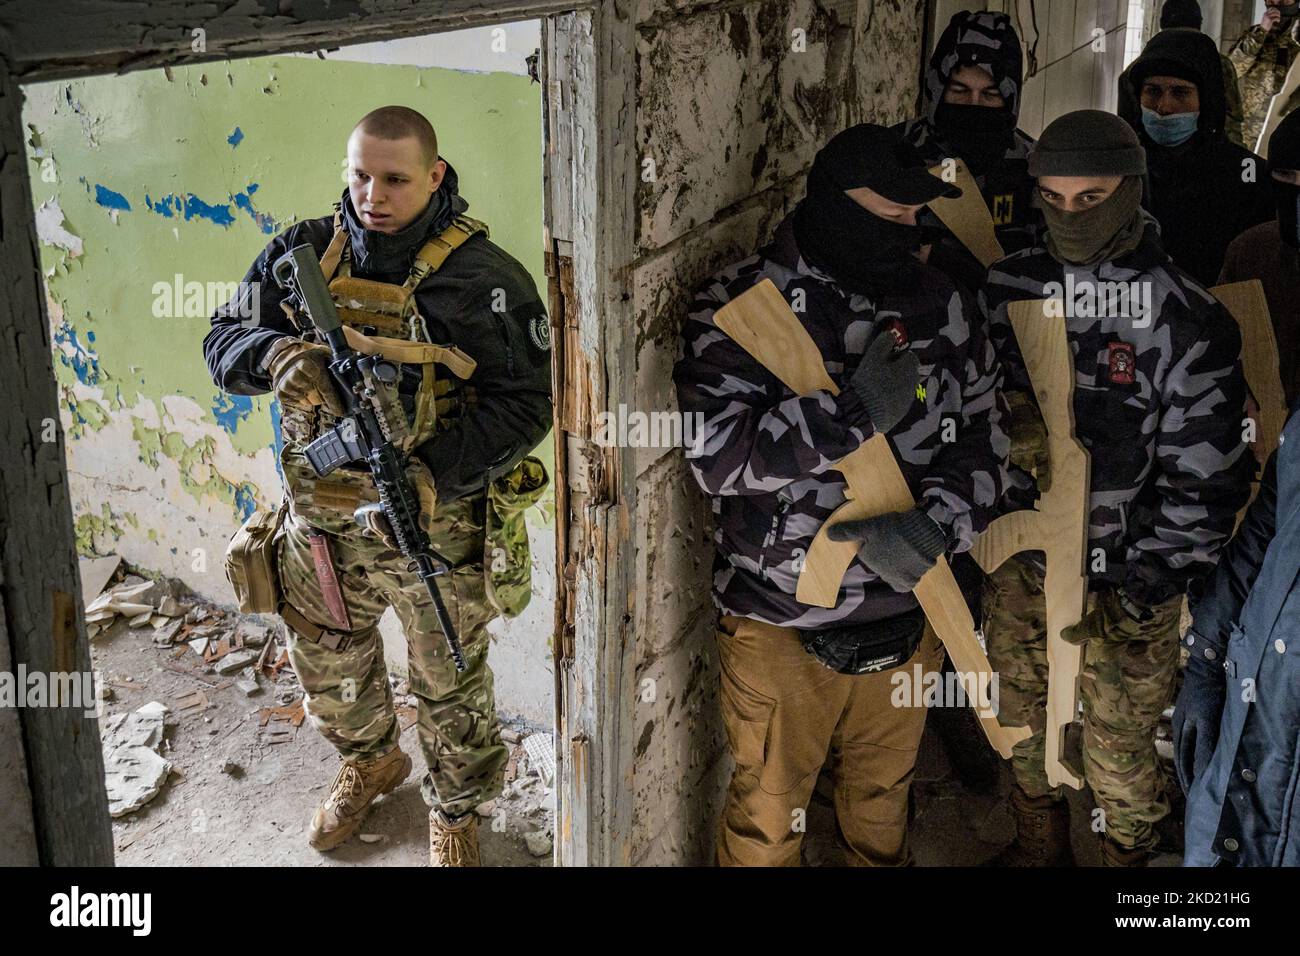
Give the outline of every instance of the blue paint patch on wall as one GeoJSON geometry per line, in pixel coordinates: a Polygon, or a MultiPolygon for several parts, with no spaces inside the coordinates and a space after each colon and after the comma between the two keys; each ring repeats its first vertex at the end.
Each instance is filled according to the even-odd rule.
{"type": "Polygon", "coordinates": [[[229,204],[208,204],[193,194],[187,194],[184,199],[184,217],[187,221],[196,218],[206,219],[226,228],[234,223],[234,216],[230,209],[229,204]]]}
{"type": "Polygon", "coordinates": [[[212,407],[212,411],[217,423],[229,433],[234,435],[240,421],[247,420],[251,414],[253,405],[251,397],[224,393],[219,393],[215,398],[212,407]]]}
{"type": "Polygon", "coordinates": [[[155,201],[148,194],[145,201],[149,209],[166,218],[182,217],[187,221],[195,218],[206,219],[220,226],[227,227],[234,223],[234,215],[229,204],[208,204],[192,194],[177,195],[172,194],[155,201]]]}
{"type": "MultiPolygon", "coordinates": [[[[172,218],[174,213],[171,201],[177,197],[171,196],[165,197],[156,203],[152,199],[150,195],[146,194],[145,198],[146,206],[152,211],[166,218],[172,218]]],[[[176,210],[178,212],[180,208],[179,201],[177,201],[176,210]]]]}
{"type": "Polygon", "coordinates": [[[242,483],[234,488],[235,507],[242,521],[247,521],[252,515],[256,509],[256,503],[253,486],[248,483],[242,483]]]}
{"type": "MultiPolygon", "coordinates": [[[[67,406],[71,415],[76,419],[77,423],[84,425],[88,423],[85,417],[80,414],[78,403],[74,400],[69,400],[67,406]]],[[[74,440],[78,440],[79,436],[75,434],[71,436],[74,440]]]]}
{"type": "Polygon", "coordinates": [[[95,200],[98,205],[111,209],[130,211],[131,207],[129,202],[124,195],[109,189],[98,183],[95,186],[95,200]]]}
{"type": "Polygon", "coordinates": [[[273,431],[273,439],[272,446],[275,457],[275,466],[283,484],[284,478],[280,458],[281,452],[284,446],[281,428],[281,410],[278,400],[272,399],[270,407],[271,420],[273,431]]]}
{"type": "Polygon", "coordinates": [[[259,212],[252,207],[252,194],[258,190],[260,184],[250,183],[245,192],[234,194],[232,198],[236,206],[248,214],[265,234],[274,234],[279,228],[277,222],[268,214],[259,212]]]}
{"type": "Polygon", "coordinates": [[[208,203],[191,193],[169,195],[156,200],[147,194],[145,200],[147,207],[155,213],[166,218],[203,219],[227,228],[235,222],[235,213],[230,204],[248,214],[263,233],[274,234],[279,228],[279,224],[268,214],[257,211],[253,206],[252,195],[258,188],[258,184],[249,184],[246,191],[230,194],[228,203],[208,203]]]}
{"type": "Polygon", "coordinates": [[[241,129],[237,126],[231,134],[227,138],[227,142],[234,148],[238,146],[244,137],[241,129]]]}
{"type": "Polygon", "coordinates": [[[71,354],[65,349],[57,348],[59,359],[65,367],[71,367],[78,380],[84,385],[96,385],[101,381],[103,374],[98,362],[98,356],[84,347],[78,339],[76,331],[66,319],[54,332],[54,343],[56,347],[66,345],[71,347],[71,354]]]}

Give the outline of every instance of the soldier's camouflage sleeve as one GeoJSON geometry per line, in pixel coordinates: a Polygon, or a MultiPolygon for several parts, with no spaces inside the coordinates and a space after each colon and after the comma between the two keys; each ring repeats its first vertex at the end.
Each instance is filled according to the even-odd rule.
{"type": "MultiPolygon", "coordinates": [[[[1001,386],[1004,393],[1027,393],[1036,406],[1026,367],[1008,317],[1009,304],[1013,300],[1000,290],[995,300],[990,299],[987,285],[977,293],[978,312],[986,322],[990,341],[1000,359],[1001,386]]],[[[996,274],[996,281],[1003,283],[1015,281],[1015,277],[1001,271],[999,266],[994,266],[999,270],[996,274]]],[[[1037,289],[1042,287],[1027,284],[1026,289],[1037,289]]]]}
{"type": "Polygon", "coordinates": [[[1228,53],[1228,57],[1237,73],[1239,78],[1244,77],[1254,63],[1264,44],[1268,31],[1256,24],[1244,32],[1228,53]]]}
{"type": "Polygon", "coordinates": [[[1010,440],[1007,431],[1007,412],[1002,390],[1002,367],[988,333],[988,326],[969,297],[954,292],[949,312],[970,330],[961,385],[961,410],[953,441],[942,441],[931,461],[920,484],[919,505],[947,531],[949,552],[968,551],[975,539],[998,514],[998,504],[1007,489],[1010,440]]]}
{"type": "Polygon", "coordinates": [[[258,363],[272,342],[285,335],[298,335],[296,329],[281,309],[280,302],[290,294],[269,274],[274,262],[292,247],[303,242],[310,242],[320,255],[324,248],[317,221],[308,221],[294,225],[273,239],[255,259],[231,300],[217,309],[210,319],[211,327],[203,342],[204,356],[214,383],[229,394],[254,395],[269,392],[272,383],[258,363]]]}
{"type": "Polygon", "coordinates": [[[1232,533],[1237,512],[1246,503],[1253,466],[1242,435],[1247,391],[1240,361],[1241,339],[1238,324],[1217,302],[1205,310],[1199,338],[1185,349],[1165,379],[1153,458],[1155,500],[1131,532],[1125,587],[1137,600],[1152,604],[1167,599],[1212,567],[1219,552],[1232,533]]]}
{"type": "Polygon", "coordinates": [[[700,486],[711,495],[765,494],[778,490],[795,479],[823,473],[862,444],[873,432],[866,410],[851,388],[843,389],[837,397],[822,389],[803,396],[782,396],[789,390],[713,322],[714,311],[751,286],[753,276],[742,276],[727,287],[715,281],[698,292],[683,331],[683,355],[673,371],[681,411],[699,423],[685,456],[700,486]]]}

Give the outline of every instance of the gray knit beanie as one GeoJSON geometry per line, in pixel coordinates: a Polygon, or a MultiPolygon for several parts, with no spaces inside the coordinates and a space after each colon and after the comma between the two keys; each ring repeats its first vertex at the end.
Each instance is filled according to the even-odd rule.
{"type": "Polygon", "coordinates": [[[1060,116],[1043,130],[1028,158],[1028,171],[1031,176],[1140,176],[1146,174],[1146,154],[1135,132],[1127,122],[1116,115],[1098,110],[1078,110],[1060,116]]]}

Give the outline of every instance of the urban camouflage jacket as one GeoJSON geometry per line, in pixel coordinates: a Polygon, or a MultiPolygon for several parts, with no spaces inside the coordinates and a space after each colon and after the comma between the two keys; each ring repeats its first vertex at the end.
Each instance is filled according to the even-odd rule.
{"type": "Polygon", "coordinates": [[[920,358],[920,381],[912,407],[888,438],[918,504],[945,529],[951,551],[965,551],[987,523],[1008,482],[1006,459],[1009,449],[996,355],[970,299],[940,272],[922,266],[914,288],[875,300],[846,292],[799,257],[787,219],[772,245],[719,273],[698,290],[683,330],[683,354],[673,371],[681,410],[701,423],[686,456],[693,474],[711,499],[715,528],[714,599],[722,612],[784,626],[815,627],[838,622],[869,622],[916,609],[911,593],[896,593],[856,558],[848,569],[834,609],[804,606],[794,598],[802,560],[822,524],[845,500],[845,481],[833,466],[873,434],[869,419],[852,389],[844,387],[878,324],[883,322],[920,358]],[[826,369],[841,391],[795,395],[713,323],[715,311],[765,278],[771,279],[789,302],[804,306],[797,314],[824,357],[826,369]]]}
{"type": "Polygon", "coordinates": [[[1159,243],[1157,226],[1149,221],[1143,241],[1136,250],[1095,267],[1065,267],[1040,247],[1020,251],[994,264],[978,297],[1005,370],[1007,390],[1031,391],[1008,318],[1008,303],[1024,299],[1062,299],[1066,316],[1044,315],[1044,321],[1065,321],[1074,363],[1074,411],[1076,436],[1089,452],[1091,463],[1088,572],[1095,588],[1100,582],[1123,586],[1137,600],[1150,605],[1179,593],[1209,570],[1232,531],[1236,513],[1246,500],[1254,465],[1243,441],[1246,391],[1241,365],[1241,336],[1235,320],[1198,282],[1172,265],[1159,243]]]}
{"type": "MultiPolygon", "coordinates": [[[[967,11],[957,14],[940,38],[928,65],[923,82],[921,115],[900,125],[905,140],[917,148],[931,168],[956,154],[936,128],[936,116],[951,73],[960,66],[975,63],[989,68],[994,63],[1007,109],[1018,118],[1022,97],[1022,58],[1019,40],[1008,16],[1001,12],[967,11]]],[[[995,234],[1003,250],[1008,253],[1035,245],[1043,228],[1042,214],[1032,203],[1034,180],[1028,175],[1028,157],[1035,141],[1018,128],[1012,132],[1011,144],[997,163],[974,178],[993,220],[995,234]]],[[[987,271],[927,207],[917,219],[940,234],[931,252],[929,262],[975,293],[987,271]]]]}

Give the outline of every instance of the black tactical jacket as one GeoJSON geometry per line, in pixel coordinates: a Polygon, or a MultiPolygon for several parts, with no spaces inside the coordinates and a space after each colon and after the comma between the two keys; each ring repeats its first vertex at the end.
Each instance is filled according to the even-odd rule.
{"type": "MultiPolygon", "coordinates": [[[[457,346],[478,363],[468,382],[477,398],[454,423],[415,450],[433,474],[440,500],[450,501],[482,490],[489,480],[508,471],[546,436],[552,422],[548,316],[531,278],[520,263],[480,233],[458,249],[415,290],[418,307],[436,344],[457,346]]],[[[296,223],[272,240],[250,266],[240,293],[211,317],[212,327],[204,341],[204,355],[214,382],[228,393],[250,395],[269,392],[272,384],[259,363],[272,342],[281,336],[300,334],[279,305],[289,294],[270,274],[275,261],[287,250],[306,241],[321,256],[333,235],[333,215],[296,223]],[[253,285],[259,287],[257,315],[249,319],[247,298],[253,285]]],[[[354,277],[401,284],[408,276],[416,252],[469,206],[457,193],[457,175],[449,164],[443,184],[419,219],[397,234],[387,235],[363,228],[345,191],[341,204],[350,239],[354,277]]]]}

